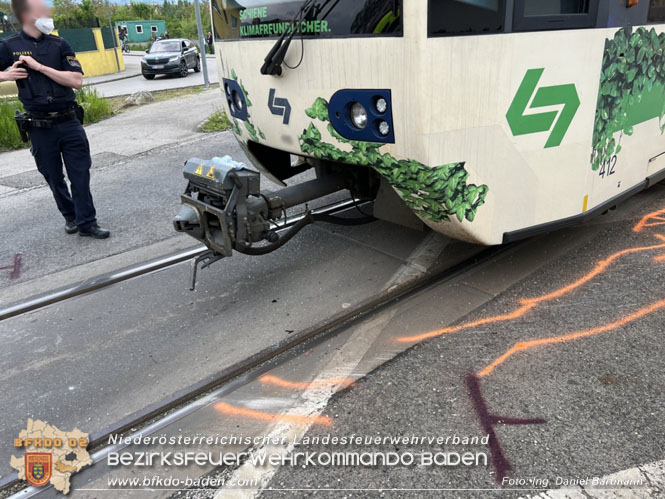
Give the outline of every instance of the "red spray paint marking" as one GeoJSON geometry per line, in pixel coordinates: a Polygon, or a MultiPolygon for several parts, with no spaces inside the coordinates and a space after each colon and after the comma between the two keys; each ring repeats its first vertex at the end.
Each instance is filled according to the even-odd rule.
{"type": "Polygon", "coordinates": [[[547,421],[541,418],[528,419],[501,417],[490,413],[485,402],[481,391],[478,377],[473,374],[468,374],[465,379],[474,408],[484,432],[489,436],[489,443],[491,460],[496,472],[496,482],[501,484],[509,471],[512,469],[510,463],[504,455],[501,445],[493,428],[498,424],[507,425],[516,425],[545,424],[547,421]]]}
{"type": "Polygon", "coordinates": [[[22,254],[17,252],[14,256],[14,260],[12,265],[3,267],[0,267],[0,270],[9,270],[11,271],[10,275],[10,279],[13,280],[17,279],[20,277],[22,261],[22,254]]]}

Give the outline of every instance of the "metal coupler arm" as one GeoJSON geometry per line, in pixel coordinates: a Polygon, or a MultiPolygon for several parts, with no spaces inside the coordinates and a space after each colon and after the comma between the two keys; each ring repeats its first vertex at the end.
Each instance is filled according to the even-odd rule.
{"type": "Polygon", "coordinates": [[[208,250],[192,260],[191,269],[191,273],[190,290],[194,291],[196,286],[197,274],[199,266],[203,269],[224,258],[224,255],[220,255],[210,250],[208,250]]]}

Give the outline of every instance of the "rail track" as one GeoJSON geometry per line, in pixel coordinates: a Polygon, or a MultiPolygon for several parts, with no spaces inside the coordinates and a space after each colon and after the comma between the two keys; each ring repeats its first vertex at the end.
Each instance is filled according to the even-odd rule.
{"type": "MultiPolygon", "coordinates": [[[[298,355],[300,351],[335,335],[385,309],[398,301],[458,276],[515,246],[507,245],[480,250],[458,264],[428,273],[398,286],[386,290],[313,326],[293,334],[283,341],[273,345],[225,369],[136,412],[105,428],[90,435],[90,447],[93,466],[104,460],[109,452],[117,452],[123,445],[108,446],[108,436],[116,434],[149,435],[177,420],[186,416],[216,398],[226,394],[254,380],[268,370],[298,355]]],[[[0,321],[107,287],[120,282],[178,265],[201,254],[206,248],[198,247],[93,279],[34,298],[7,308],[0,311],[0,321]]],[[[0,479],[0,497],[32,497],[50,488],[27,487],[14,474],[0,479]]],[[[335,214],[353,207],[353,201],[340,203],[321,209],[318,213],[335,214]]],[[[299,218],[295,217],[289,221],[289,226],[298,222],[299,218]]]]}

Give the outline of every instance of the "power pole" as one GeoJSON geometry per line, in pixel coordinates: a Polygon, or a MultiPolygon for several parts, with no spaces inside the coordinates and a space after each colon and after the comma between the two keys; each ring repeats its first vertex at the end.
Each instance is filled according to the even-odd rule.
{"type": "Polygon", "coordinates": [[[207,65],[206,46],[203,31],[200,9],[199,0],[194,0],[195,11],[197,24],[197,28],[199,37],[199,42],[201,50],[201,55],[202,67],[204,79],[204,86],[206,89],[210,87],[207,65]]]}
{"type": "Polygon", "coordinates": [[[111,15],[110,8],[109,0],[106,0],[106,7],[108,19],[109,27],[112,39],[113,47],[116,60],[117,67],[117,71],[120,72],[121,68],[116,44],[116,39],[115,32],[112,25],[111,15]]]}
{"type": "Polygon", "coordinates": [[[213,35],[213,45],[214,47],[215,37],[215,29],[214,24],[213,9],[212,2],[216,0],[209,0],[209,5],[210,23],[211,31],[213,35]]]}

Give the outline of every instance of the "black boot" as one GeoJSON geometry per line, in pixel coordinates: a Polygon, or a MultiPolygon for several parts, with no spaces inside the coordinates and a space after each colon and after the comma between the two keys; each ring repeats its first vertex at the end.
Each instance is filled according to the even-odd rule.
{"type": "Polygon", "coordinates": [[[97,225],[94,225],[85,230],[79,229],[79,235],[83,237],[92,237],[96,239],[104,239],[110,237],[110,231],[102,228],[97,225]]]}
{"type": "Polygon", "coordinates": [[[74,221],[66,221],[65,228],[65,232],[68,234],[74,234],[78,231],[78,227],[74,221]]]}

